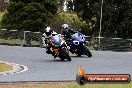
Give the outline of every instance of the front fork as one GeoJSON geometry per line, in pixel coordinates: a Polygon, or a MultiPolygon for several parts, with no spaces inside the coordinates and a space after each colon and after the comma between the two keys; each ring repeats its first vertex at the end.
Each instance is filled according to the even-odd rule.
{"type": "Polygon", "coordinates": [[[83,43],[83,48],[86,49],[88,48],[85,43],[84,45],[83,43]]]}

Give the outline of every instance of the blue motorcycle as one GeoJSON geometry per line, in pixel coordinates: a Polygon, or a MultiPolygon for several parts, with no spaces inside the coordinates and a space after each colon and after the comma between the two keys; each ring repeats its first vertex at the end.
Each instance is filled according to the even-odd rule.
{"type": "Polygon", "coordinates": [[[70,51],[73,55],[74,53],[78,55],[76,56],[87,55],[88,57],[92,57],[92,55],[88,48],[88,46],[86,44],[84,35],[78,32],[74,34],[71,36],[71,38],[69,43],[70,49],[70,51]]]}

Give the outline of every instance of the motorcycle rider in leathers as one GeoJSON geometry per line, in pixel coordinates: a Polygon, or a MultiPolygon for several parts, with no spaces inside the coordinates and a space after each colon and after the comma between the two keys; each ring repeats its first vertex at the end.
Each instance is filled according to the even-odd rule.
{"type": "Polygon", "coordinates": [[[52,51],[50,49],[51,45],[50,44],[49,38],[51,37],[53,32],[55,32],[50,28],[52,27],[48,27],[45,29],[45,33],[43,35],[45,43],[47,47],[46,48],[46,53],[48,54],[52,54],[52,51]]]}

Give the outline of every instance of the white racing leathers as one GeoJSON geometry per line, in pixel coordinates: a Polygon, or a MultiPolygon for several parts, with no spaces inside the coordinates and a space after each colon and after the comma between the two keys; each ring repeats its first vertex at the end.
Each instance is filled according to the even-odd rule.
{"type": "Polygon", "coordinates": [[[49,42],[49,37],[50,39],[51,35],[47,36],[44,32],[42,37],[43,45],[43,46],[47,46],[49,42]]]}

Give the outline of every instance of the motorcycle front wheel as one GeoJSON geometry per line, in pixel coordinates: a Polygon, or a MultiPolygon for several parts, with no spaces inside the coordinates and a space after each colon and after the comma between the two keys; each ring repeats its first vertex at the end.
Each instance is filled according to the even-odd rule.
{"type": "Polygon", "coordinates": [[[86,49],[85,52],[88,57],[92,57],[92,55],[90,51],[88,50],[90,49],[86,49]]]}
{"type": "Polygon", "coordinates": [[[68,59],[66,60],[71,61],[71,58],[68,53],[66,49],[64,47],[61,51],[60,56],[58,56],[62,59],[60,60],[68,59]]]}
{"type": "Polygon", "coordinates": [[[85,45],[83,46],[85,50],[85,54],[89,57],[92,57],[92,55],[87,46],[85,45]]]}

